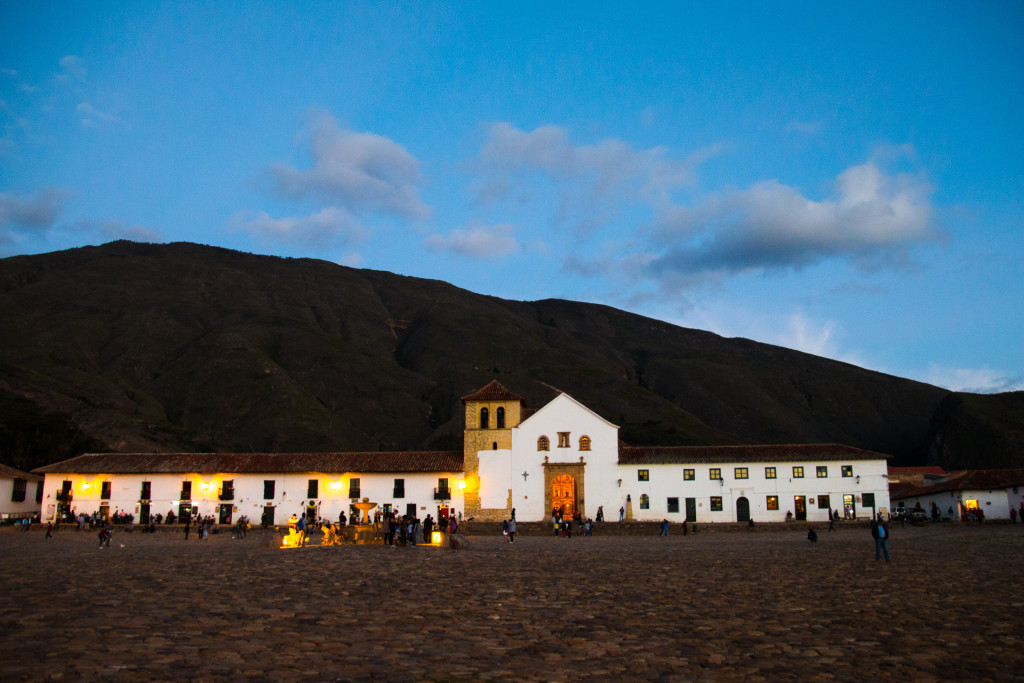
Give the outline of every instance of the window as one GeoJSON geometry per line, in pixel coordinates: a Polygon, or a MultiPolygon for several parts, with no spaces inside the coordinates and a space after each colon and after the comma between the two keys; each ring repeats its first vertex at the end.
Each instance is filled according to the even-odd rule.
{"type": "Polygon", "coordinates": [[[435,490],[435,494],[434,496],[435,500],[447,500],[451,497],[448,478],[438,478],[438,486],[435,490]]]}
{"type": "Polygon", "coordinates": [[[27,482],[25,479],[15,478],[13,480],[13,484],[11,500],[13,502],[23,502],[26,497],[26,492],[27,482]]]}
{"type": "Polygon", "coordinates": [[[638,481],[645,481],[643,482],[649,481],[649,470],[645,469],[638,469],[638,481]]]}
{"type": "Polygon", "coordinates": [[[106,500],[110,499],[111,493],[111,482],[107,481],[101,482],[101,499],[106,500]]]}
{"type": "Polygon", "coordinates": [[[817,502],[818,509],[831,509],[830,502],[830,495],[819,495],[817,502]]]}
{"type": "Polygon", "coordinates": [[[306,497],[310,499],[314,499],[318,497],[318,479],[308,479],[307,495],[306,497]]]}
{"type": "Polygon", "coordinates": [[[748,479],[748,468],[744,467],[736,467],[734,473],[736,479],[748,479]]]}
{"type": "Polygon", "coordinates": [[[182,485],[180,495],[180,499],[183,501],[190,501],[192,494],[192,482],[187,480],[182,482],[182,485]]]}
{"type": "Polygon", "coordinates": [[[776,467],[765,467],[765,479],[774,479],[777,477],[776,472],[776,467]]]}
{"type": "Polygon", "coordinates": [[[866,507],[875,508],[875,493],[864,493],[862,496],[862,506],[866,507]]]}
{"type": "Polygon", "coordinates": [[[804,478],[804,468],[801,466],[793,466],[793,478],[804,478]]]}
{"type": "Polygon", "coordinates": [[[263,498],[266,500],[272,500],[275,496],[275,480],[264,480],[264,491],[263,498]]]}
{"type": "Polygon", "coordinates": [[[648,510],[650,506],[649,497],[647,494],[642,494],[640,498],[640,509],[644,510],[648,510]]]}
{"type": "Polygon", "coordinates": [[[559,447],[563,447],[566,448],[570,447],[570,432],[558,432],[559,442],[559,447]]]}
{"type": "Polygon", "coordinates": [[[42,503],[43,499],[43,495],[44,487],[43,482],[37,482],[36,491],[36,503],[42,503]]]}
{"type": "Polygon", "coordinates": [[[404,479],[400,479],[396,478],[394,481],[393,494],[393,498],[405,498],[405,492],[404,479]]]}
{"type": "Polygon", "coordinates": [[[489,429],[489,413],[488,408],[485,407],[480,410],[480,429],[489,429]]]}
{"type": "Polygon", "coordinates": [[[710,511],[723,511],[723,500],[721,496],[712,496],[710,499],[710,511]]]}
{"type": "Polygon", "coordinates": [[[349,483],[349,498],[360,498],[360,478],[350,478],[349,483]]]}
{"type": "Polygon", "coordinates": [[[150,500],[151,496],[151,482],[147,481],[143,481],[141,484],[140,496],[140,500],[150,500]]]}
{"type": "Polygon", "coordinates": [[[721,469],[719,468],[710,468],[709,473],[709,478],[712,480],[722,480],[721,469]]]}
{"type": "Polygon", "coordinates": [[[548,451],[550,447],[550,443],[548,437],[543,435],[538,438],[537,445],[537,451],[548,451]]]}
{"type": "Polygon", "coordinates": [[[816,466],[816,478],[828,478],[828,471],[827,466],[816,466]]]}
{"type": "Polygon", "coordinates": [[[853,471],[852,466],[846,465],[841,466],[841,473],[842,477],[853,477],[853,471]]]}
{"type": "Polygon", "coordinates": [[[591,441],[589,436],[581,436],[579,442],[579,451],[591,451],[591,441]]]}
{"type": "Polygon", "coordinates": [[[667,500],[667,512],[672,513],[679,513],[679,497],[669,497],[667,500]]]}
{"type": "Polygon", "coordinates": [[[683,481],[693,481],[695,478],[695,469],[683,469],[683,481]]]}
{"type": "Polygon", "coordinates": [[[503,407],[498,407],[496,411],[496,428],[501,429],[505,429],[505,411],[503,407]]]}
{"type": "Polygon", "coordinates": [[[779,510],[779,500],[778,496],[774,495],[770,495],[766,497],[766,510],[779,510]]]}
{"type": "Polygon", "coordinates": [[[230,501],[234,499],[233,480],[225,480],[222,485],[222,486],[219,498],[222,501],[230,501]]]}

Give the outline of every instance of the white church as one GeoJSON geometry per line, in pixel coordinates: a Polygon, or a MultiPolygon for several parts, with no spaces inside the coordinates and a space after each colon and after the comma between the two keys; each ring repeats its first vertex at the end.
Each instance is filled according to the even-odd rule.
{"type": "Polygon", "coordinates": [[[518,521],[545,521],[553,514],[596,518],[600,509],[606,522],[623,520],[718,523],[828,520],[829,509],[849,518],[863,518],[889,507],[886,455],[838,444],[675,447],[630,447],[619,442],[618,428],[564,392],[536,411],[528,410],[523,399],[495,381],[465,397],[464,451],[321,453],[90,453],[34,470],[45,477],[40,514],[44,520],[63,514],[128,512],[140,523],[156,515],[210,514],[226,525],[245,515],[254,523],[280,524],[294,514],[352,519],[354,503],[367,498],[381,508],[438,520],[454,514],[478,521],[502,521],[515,512],[518,521]]]}

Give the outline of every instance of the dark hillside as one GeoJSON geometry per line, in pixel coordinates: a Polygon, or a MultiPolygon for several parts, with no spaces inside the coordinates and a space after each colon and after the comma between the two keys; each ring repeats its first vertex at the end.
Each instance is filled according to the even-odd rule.
{"type": "Polygon", "coordinates": [[[971,450],[971,436],[957,431],[967,418],[985,421],[991,440],[1000,438],[1008,458],[1020,458],[1022,436],[1005,397],[968,397],[963,411],[935,412],[952,394],[942,389],[773,346],[686,329],[603,306],[562,301],[514,302],[475,294],[442,282],[343,267],[323,261],[259,256],[185,243],[158,246],[120,242],[0,262],[0,459],[25,470],[81,450],[235,450],[239,451],[441,449],[461,447],[461,397],[496,377],[536,407],[565,390],[622,428],[622,439],[637,445],[836,442],[894,454],[898,463],[924,462],[934,439],[941,438],[950,463],[971,450]]]}

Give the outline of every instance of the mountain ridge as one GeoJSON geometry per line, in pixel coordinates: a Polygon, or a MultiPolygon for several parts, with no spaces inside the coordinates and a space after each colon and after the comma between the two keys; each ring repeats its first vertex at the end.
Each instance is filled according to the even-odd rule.
{"type": "Polygon", "coordinates": [[[124,242],[0,260],[0,460],[25,470],[88,450],[255,451],[459,449],[463,416],[458,398],[496,378],[537,408],[563,390],[621,427],[622,440],[637,445],[699,445],[836,442],[891,454],[895,464],[920,464],[1012,466],[1022,462],[1024,409],[1013,393],[984,400],[798,351],[682,327],[602,305],[554,299],[515,301],[474,293],[442,281],[347,267],[315,259],[265,256],[188,243],[157,245],[124,242]]]}

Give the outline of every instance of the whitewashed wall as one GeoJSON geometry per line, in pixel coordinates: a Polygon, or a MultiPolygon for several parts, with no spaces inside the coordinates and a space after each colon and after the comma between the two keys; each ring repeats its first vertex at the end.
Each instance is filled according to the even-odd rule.
{"type": "Polygon", "coordinates": [[[12,501],[14,485],[14,478],[6,477],[0,477],[0,514],[8,515],[12,514],[21,515],[38,513],[40,509],[40,504],[36,502],[37,492],[37,481],[26,479],[25,500],[21,502],[12,501]]]}
{"type": "MultiPolygon", "coordinates": [[[[290,515],[303,513],[310,478],[318,481],[317,502],[321,516],[336,520],[343,509],[349,517],[349,478],[356,475],[337,475],[317,473],[249,473],[224,475],[174,474],[130,474],[76,475],[46,474],[42,509],[44,516],[53,505],[65,479],[72,481],[73,500],[71,506],[76,512],[90,514],[106,503],[110,513],[128,511],[138,519],[142,481],[151,482],[150,514],[178,513],[182,481],[192,481],[192,505],[200,514],[217,516],[221,503],[230,503],[237,509],[233,514],[233,520],[244,514],[256,525],[260,522],[265,504],[275,505],[275,524],[286,523],[290,515]],[[233,480],[234,499],[222,502],[218,497],[224,480],[233,480]],[[274,499],[264,499],[264,480],[275,480],[274,499]],[[111,481],[110,499],[101,499],[102,481],[111,481]]],[[[462,473],[410,473],[360,474],[360,499],[364,497],[382,506],[389,502],[401,513],[405,513],[407,504],[414,503],[420,516],[432,515],[436,520],[439,501],[433,500],[439,477],[447,477],[452,494],[449,504],[460,512],[464,509],[461,492],[457,486],[462,473]],[[394,482],[397,477],[405,480],[405,497],[394,498],[394,482]]]]}

